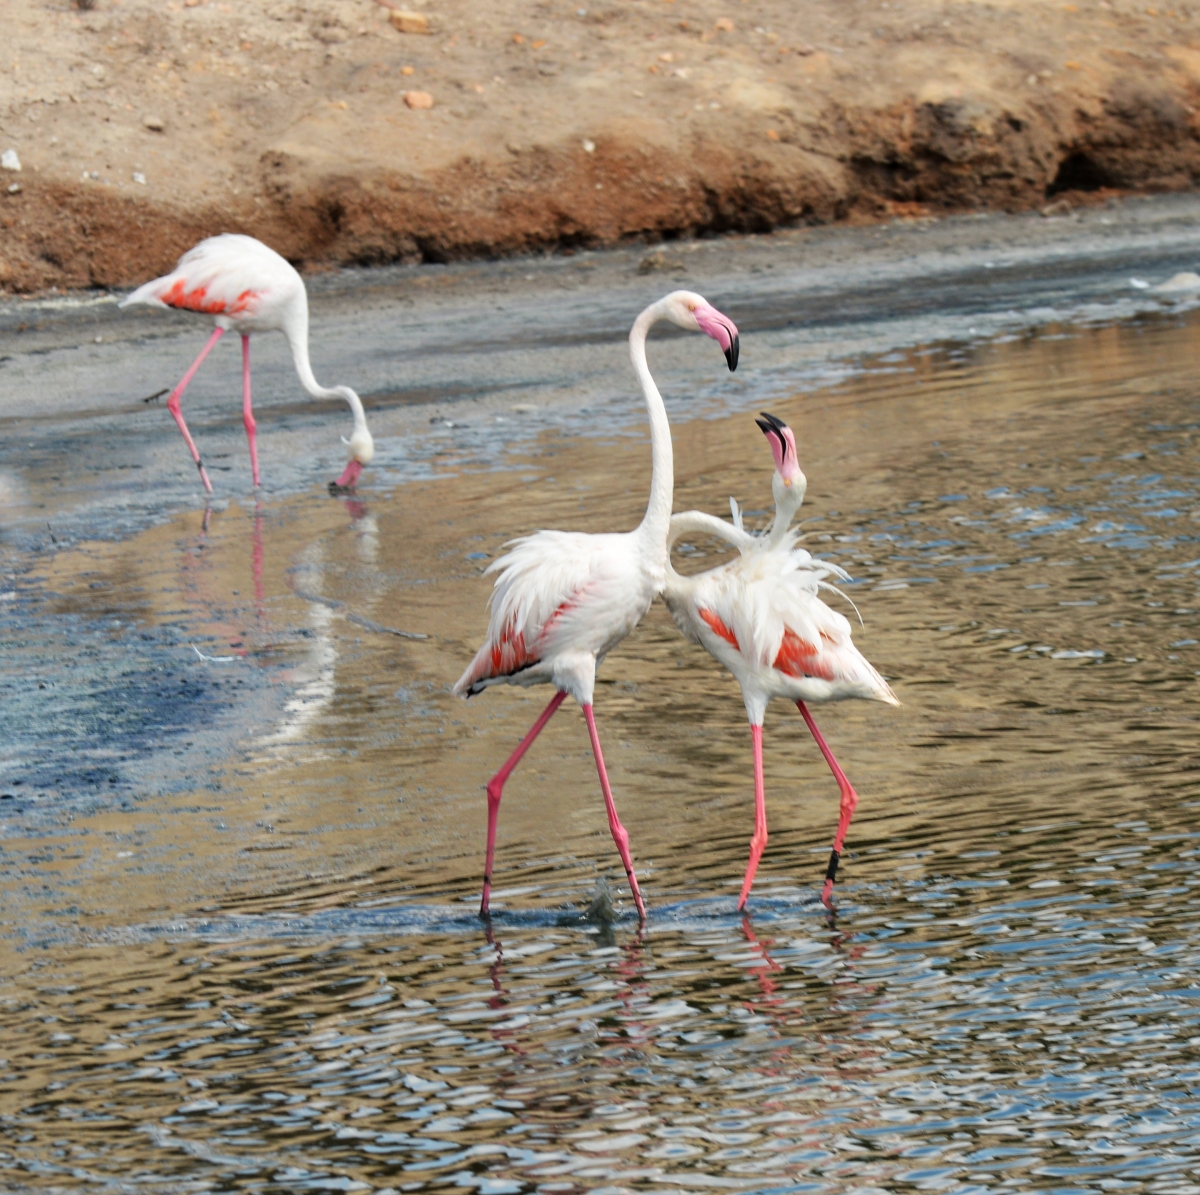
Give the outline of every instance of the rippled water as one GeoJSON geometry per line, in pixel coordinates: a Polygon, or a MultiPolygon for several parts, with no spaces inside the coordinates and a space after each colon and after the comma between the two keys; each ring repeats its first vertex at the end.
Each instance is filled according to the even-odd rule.
{"type": "MultiPolygon", "coordinates": [[[[440,479],[355,503],[320,498],[191,516],[122,543],[71,547],[23,578],[17,597],[27,623],[61,618],[80,665],[50,682],[96,695],[87,719],[45,715],[45,736],[76,736],[90,769],[62,776],[37,771],[37,728],[20,727],[18,784],[3,804],[0,1161],[7,1189],[157,1191],[587,1191],[1200,1190],[1200,895],[1197,883],[1200,509],[1196,316],[892,355],[850,383],[772,404],[797,429],[808,485],[806,543],[849,569],[866,626],[856,636],[905,704],[826,707],[816,715],[861,795],[832,917],[816,901],[836,817],[837,790],[794,710],[774,705],[765,726],[769,843],[746,919],[733,912],[752,823],[749,737],[737,689],[701,651],[679,641],[661,607],[605,664],[595,709],[651,916],[638,930],[610,840],[578,711],[560,713],[508,785],[501,814],[493,923],[475,919],[485,820],[483,786],[547,695],[494,691],[464,706],[446,692],[485,627],[483,567],[510,534],[541,524],[597,529],[631,524],[642,506],[649,458],[642,440],[577,441],[550,430],[511,472],[484,470],[448,436],[440,479]],[[139,779],[151,738],[178,744],[178,775],[155,794],[139,779]],[[136,644],[176,645],[175,672],[147,678],[136,644]],[[107,664],[101,641],[127,646],[125,679],[107,664]],[[233,724],[244,747],[232,761],[212,746],[233,724]],[[115,742],[111,781],[96,771],[101,741],[115,742]]],[[[771,459],[748,414],[677,426],[677,508],[768,503],[771,459]]]]}

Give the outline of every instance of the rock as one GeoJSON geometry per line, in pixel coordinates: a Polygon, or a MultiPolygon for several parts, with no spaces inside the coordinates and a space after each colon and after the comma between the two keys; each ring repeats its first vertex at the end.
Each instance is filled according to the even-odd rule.
{"type": "Polygon", "coordinates": [[[1050,217],[1068,215],[1073,210],[1071,205],[1066,199],[1060,199],[1041,208],[1039,213],[1044,217],[1048,218],[1050,217]]]}
{"type": "Polygon", "coordinates": [[[1153,293],[1163,294],[1180,293],[1193,293],[1200,289],[1200,275],[1194,272],[1187,271],[1176,274],[1166,281],[1152,288],[1153,293]]]}
{"type": "Polygon", "coordinates": [[[406,34],[431,34],[431,29],[429,19],[425,14],[407,10],[392,10],[389,15],[390,24],[399,32],[406,34]]]}
{"type": "Polygon", "coordinates": [[[646,274],[665,271],[677,272],[686,272],[686,266],[681,258],[667,253],[660,248],[647,254],[638,265],[638,274],[646,274]]]}
{"type": "Polygon", "coordinates": [[[432,95],[427,92],[414,90],[405,93],[403,98],[407,106],[411,109],[431,109],[434,105],[434,101],[432,95]]]}
{"type": "Polygon", "coordinates": [[[162,117],[154,114],[148,114],[143,117],[142,123],[144,127],[150,131],[161,132],[165,130],[165,123],[162,117]]]}
{"type": "Polygon", "coordinates": [[[146,186],[146,178],[143,172],[135,171],[132,174],[132,181],[136,184],[146,186]]]}
{"type": "Polygon", "coordinates": [[[11,183],[7,189],[9,194],[19,194],[22,189],[19,183],[11,183]]]}
{"type": "Polygon", "coordinates": [[[713,29],[718,32],[734,32],[735,25],[732,19],[727,17],[721,17],[714,24],[713,29]]]}
{"type": "Polygon", "coordinates": [[[584,138],[581,144],[584,151],[589,154],[594,153],[596,146],[593,140],[584,138]]]}
{"type": "Polygon", "coordinates": [[[22,169],[21,163],[17,151],[13,148],[4,151],[0,156],[0,168],[11,171],[20,172],[22,169]]]}

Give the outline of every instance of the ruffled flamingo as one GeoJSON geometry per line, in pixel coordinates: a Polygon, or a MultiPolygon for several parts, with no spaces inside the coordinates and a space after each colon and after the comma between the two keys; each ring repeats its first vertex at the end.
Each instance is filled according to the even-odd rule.
{"type": "Polygon", "coordinates": [[[841,794],[840,815],[821,898],[829,905],[846,834],[859,799],[813,719],[807,704],[857,697],[899,705],[888,684],[852,643],[849,620],[823,603],[819,595],[829,576],[847,576],[837,565],[814,560],[808,552],[795,546],[797,536],[789,524],[803,500],[806,480],[799,467],[793,430],[773,416],[764,414],[757,422],[771,444],[776,466],[772,485],[777,510],[772,525],[758,537],[745,532],[735,503],[733,524],[700,512],[684,512],[671,518],[668,549],[684,534],[716,535],[738,549],[739,555],[729,563],[692,577],[681,576],[669,565],[663,597],[682,634],[699,644],[731,672],[740,685],[751,728],[754,758],[755,830],[737,909],[744,910],[768,836],[763,778],[762,731],[765,710],[772,696],[794,700],[835,778],[841,794]]]}
{"type": "Polygon", "coordinates": [[[634,629],[665,582],[669,559],[667,540],[673,491],[673,462],[670,429],[662,400],[647,364],[645,345],[650,327],[663,318],[686,330],[704,332],[722,346],[730,371],[736,368],[740,346],[736,326],[698,294],[678,290],[646,308],[636,319],[629,337],[631,359],[643,391],[651,428],[652,476],[648,506],[641,524],[632,532],[601,534],[542,530],[512,542],[510,551],[487,569],[496,576],[487,639],[453,689],[456,694],[469,697],[494,684],[532,685],[550,683],[558,690],[527,735],[488,784],[488,824],[481,916],[488,912],[498,812],[505,781],[568,694],[582,705],[611,829],[641,918],[646,914],[629,849],[628,836],[619,819],[606,772],[592,708],[595,670],[606,654],[634,629]]]}
{"type": "Polygon", "coordinates": [[[203,240],[184,255],[170,274],[144,284],[126,297],[119,306],[142,304],[188,310],[211,316],[216,326],[204,347],[168,399],[167,406],[184,437],[207,493],[213,488],[181,412],[180,399],[207,355],[226,331],[234,330],[241,334],[243,351],[243,419],[248,439],[254,486],[260,485],[255,423],[251,402],[249,339],[251,333],[278,329],[287,337],[301,384],[310,395],[317,399],[341,398],[352,408],[355,429],[346,443],[350,462],[330,489],[353,489],[364,467],[373,458],[374,446],[359,396],[347,386],[323,387],[314,378],[308,355],[308,311],[306,291],[300,275],[283,257],[256,239],[245,235],[223,234],[203,240]]]}

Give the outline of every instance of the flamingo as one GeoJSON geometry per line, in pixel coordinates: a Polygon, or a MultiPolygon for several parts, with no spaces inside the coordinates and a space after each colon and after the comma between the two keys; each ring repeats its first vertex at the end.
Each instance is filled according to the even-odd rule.
{"type": "Polygon", "coordinates": [[[254,486],[260,486],[255,423],[251,402],[249,339],[252,332],[280,330],[288,340],[301,384],[314,399],[341,398],[351,407],[355,428],[347,444],[349,463],[330,490],[352,489],[375,450],[359,395],[347,386],[322,387],[315,379],[308,356],[308,306],[304,283],[297,271],[279,254],[251,236],[224,233],[204,240],[183,255],[171,273],[144,284],[123,299],[120,307],[142,304],[195,311],[212,317],[216,328],[166,403],[184,438],[207,492],[213,489],[181,410],[180,399],[207,355],[226,331],[235,330],[241,334],[243,353],[243,419],[249,444],[254,486]]]}
{"type": "Polygon", "coordinates": [[[852,642],[849,620],[823,603],[818,591],[831,588],[826,577],[847,577],[835,564],[815,560],[796,545],[797,533],[789,527],[803,500],[807,481],[799,466],[793,429],[767,413],[756,421],[770,442],[776,466],[772,487],[777,506],[773,523],[759,536],[744,531],[737,505],[731,498],[734,523],[700,512],[684,512],[671,519],[667,551],[684,534],[704,533],[720,537],[740,552],[726,564],[692,577],[680,576],[669,564],[663,598],[682,634],[705,648],[739,683],[750,724],[754,757],[755,827],[737,909],[744,910],[768,837],[763,776],[762,729],[767,704],[775,696],[794,701],[834,776],[841,794],[839,819],[822,892],[822,901],[829,906],[845,837],[859,798],[813,719],[808,704],[856,697],[899,705],[890,687],[852,642]]]}
{"type": "Polygon", "coordinates": [[[645,920],[645,908],[630,854],[628,836],[617,815],[593,714],[593,692],[596,669],[610,651],[634,629],[665,582],[669,559],[667,540],[673,492],[673,462],[670,429],[663,402],[645,359],[648,330],[663,318],[688,331],[701,331],[718,341],[731,372],[738,366],[739,338],[735,325],[698,294],[677,290],[647,307],[636,319],[629,336],[630,356],[643,393],[650,424],[652,471],[649,502],[642,523],[632,532],[601,534],[543,530],[510,542],[510,551],[486,570],[496,574],[487,639],[454,687],[454,693],[468,698],[495,684],[553,684],[556,692],[528,733],[487,785],[488,819],[481,917],[488,914],[498,814],[504,783],[568,694],[583,708],[610,828],[620,855],[641,920],[645,920]]]}

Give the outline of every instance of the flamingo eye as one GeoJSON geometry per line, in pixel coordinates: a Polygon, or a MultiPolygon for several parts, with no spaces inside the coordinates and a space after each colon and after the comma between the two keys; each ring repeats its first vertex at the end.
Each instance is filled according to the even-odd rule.
{"type": "Polygon", "coordinates": [[[694,312],[696,309],[696,305],[689,303],[688,308],[690,312],[694,312]]]}

